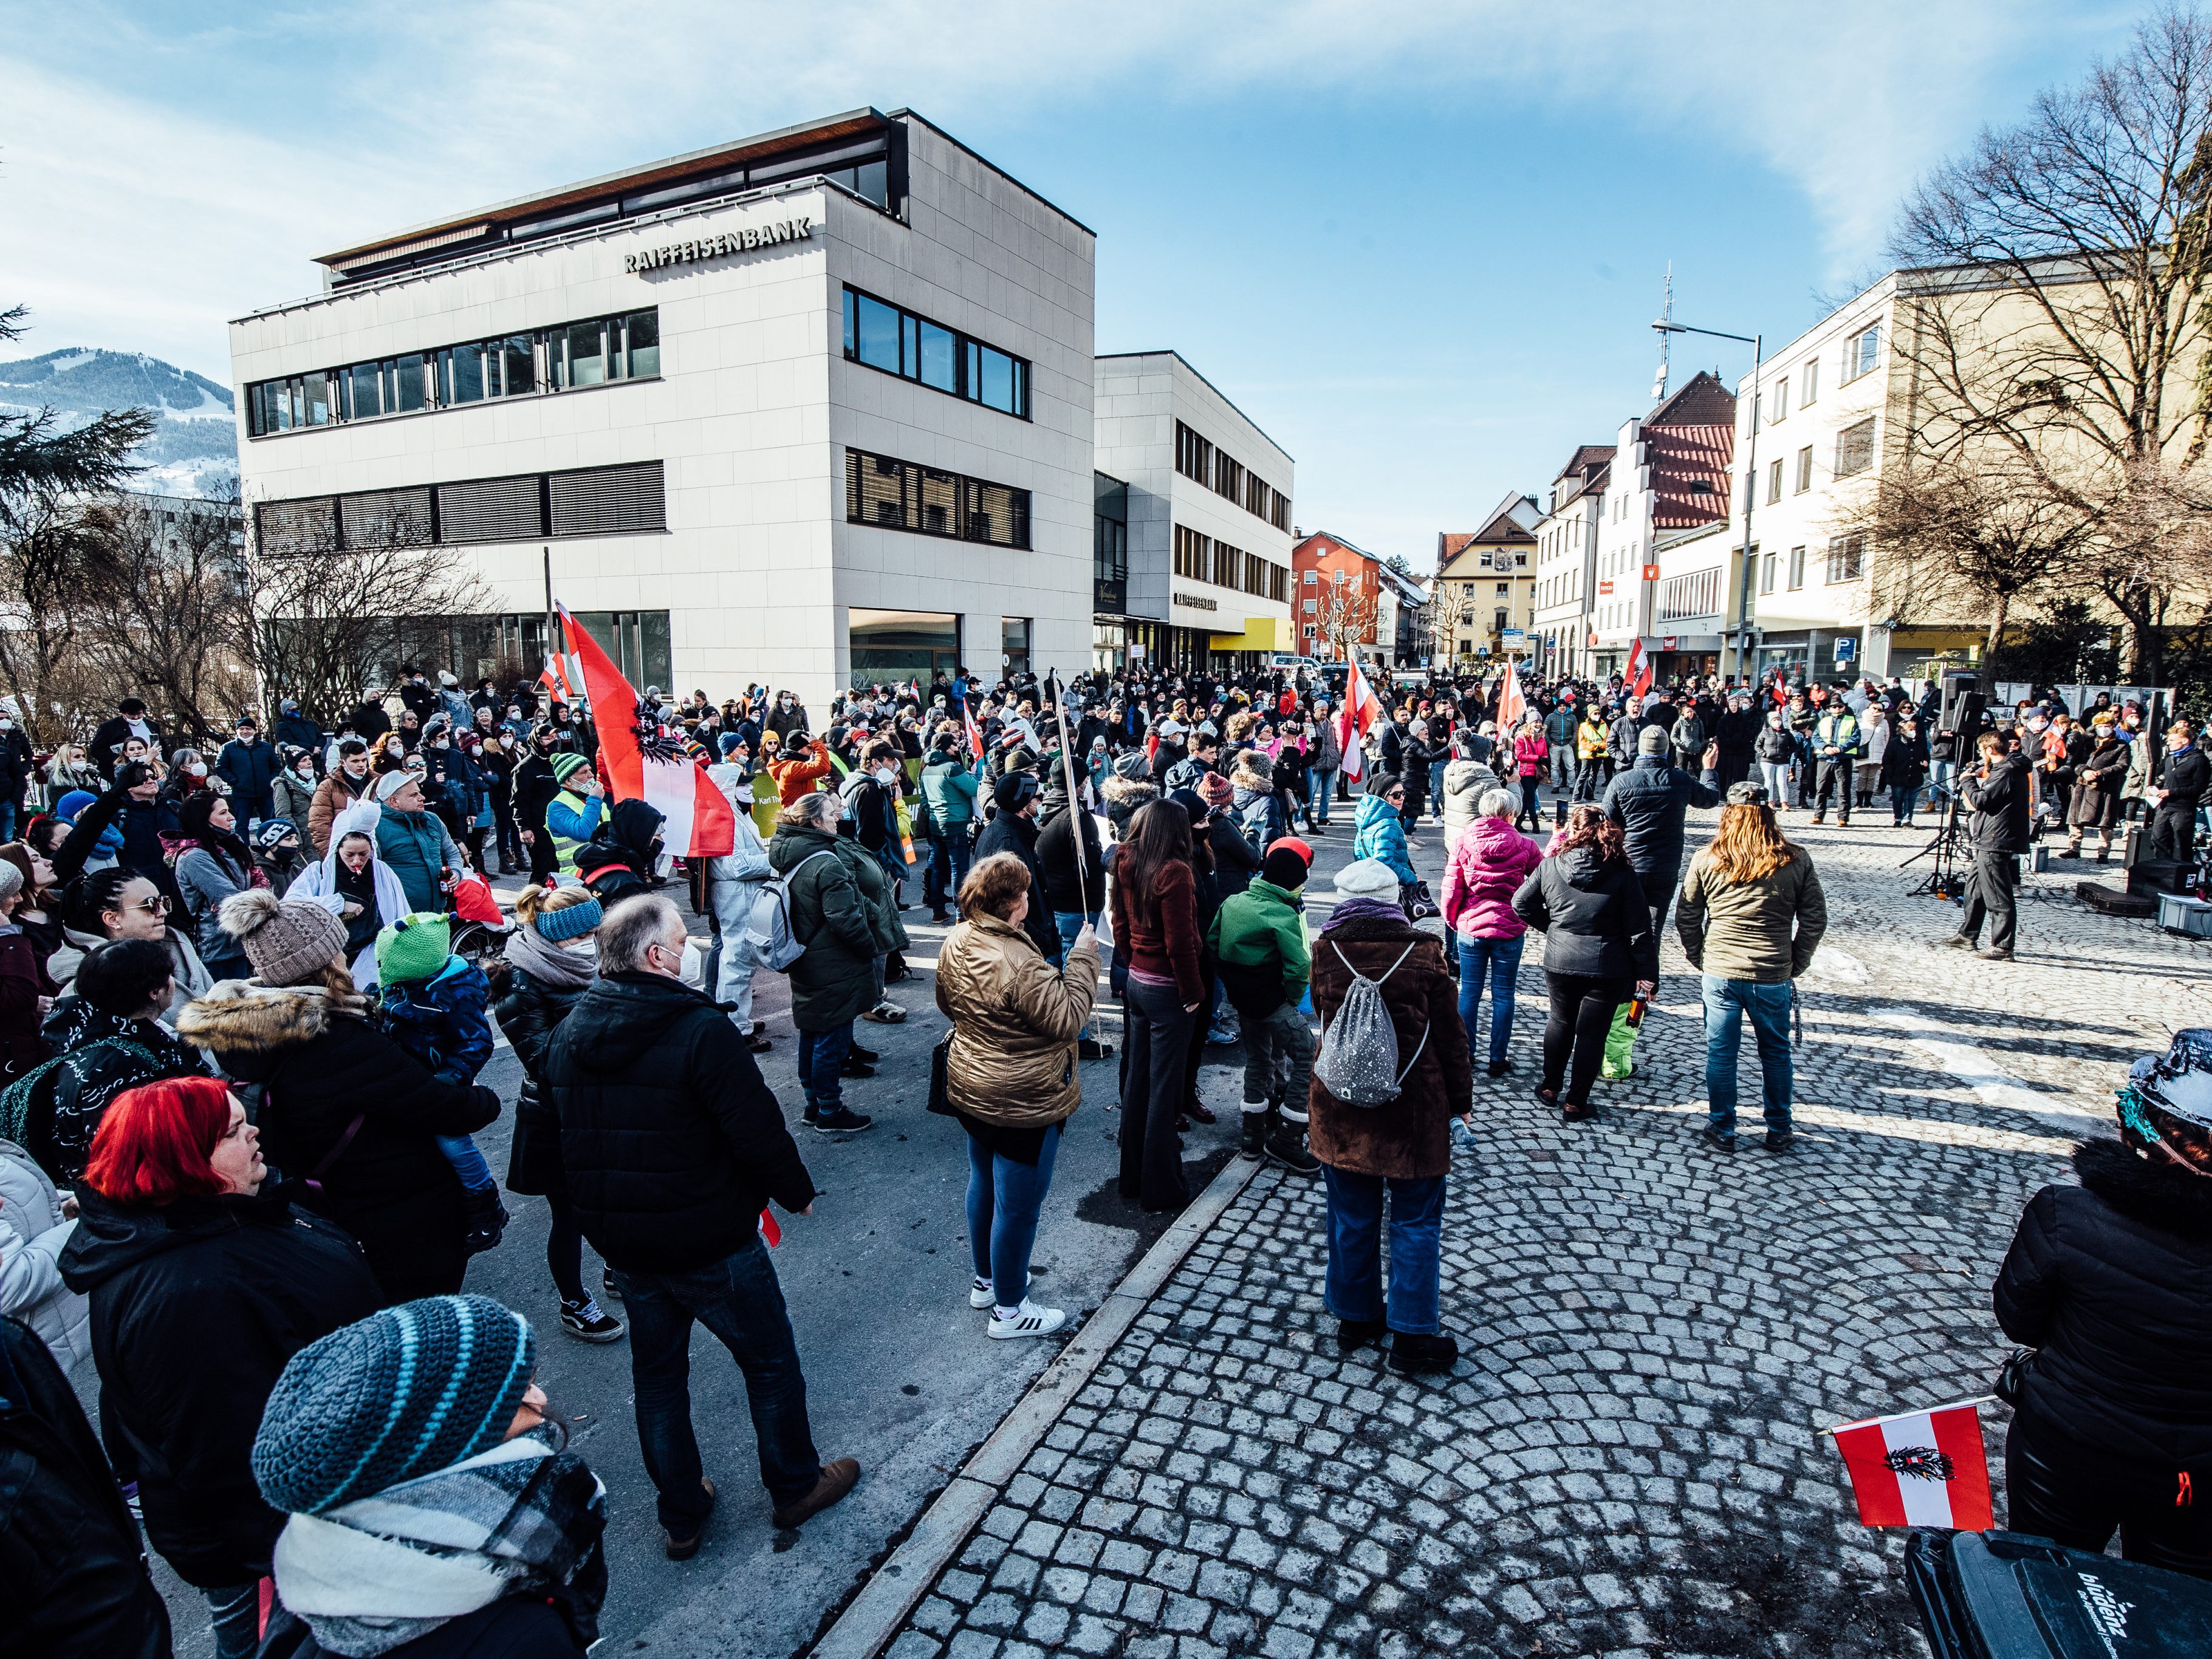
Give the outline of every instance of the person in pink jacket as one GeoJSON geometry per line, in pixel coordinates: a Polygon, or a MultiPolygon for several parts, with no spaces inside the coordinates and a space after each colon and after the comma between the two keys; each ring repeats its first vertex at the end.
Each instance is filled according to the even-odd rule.
{"type": "Polygon", "coordinates": [[[1540,720],[1532,714],[1512,740],[1515,768],[1519,775],[1522,804],[1519,814],[1513,821],[1516,828],[1525,817],[1531,829],[1540,829],[1540,773],[1548,761],[1549,747],[1540,720]]]}
{"type": "Polygon", "coordinates": [[[1490,977],[1492,1008],[1487,1074],[1496,1078],[1510,1071],[1506,1057],[1526,927],[1510,902],[1516,891],[1542,856],[1542,849],[1513,825],[1516,803],[1513,792],[1500,787],[1486,793],[1477,804],[1477,815],[1452,846],[1444,877],[1442,915],[1455,934],[1460,966],[1459,1006],[1471,1056],[1475,1052],[1480,1006],[1486,970],[1490,977]]]}

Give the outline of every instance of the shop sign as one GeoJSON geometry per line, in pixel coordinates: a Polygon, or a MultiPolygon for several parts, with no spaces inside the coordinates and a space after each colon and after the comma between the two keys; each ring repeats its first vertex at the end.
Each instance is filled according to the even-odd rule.
{"type": "Polygon", "coordinates": [[[1643,566],[1643,580],[1647,582],[1653,582],[1660,580],[1660,566],[1656,563],[1647,563],[1643,566]]]}
{"type": "Polygon", "coordinates": [[[1663,636],[1662,641],[1662,650],[1668,652],[1674,652],[1677,648],[1678,636],[1663,636]]]}
{"type": "Polygon", "coordinates": [[[1212,599],[1178,592],[1172,594],[1172,605],[1208,611],[1218,611],[1218,603],[1212,599]]]}
{"type": "Polygon", "coordinates": [[[674,243],[625,255],[624,270],[631,273],[724,257],[793,240],[811,239],[813,222],[805,216],[782,222],[674,243]]]}

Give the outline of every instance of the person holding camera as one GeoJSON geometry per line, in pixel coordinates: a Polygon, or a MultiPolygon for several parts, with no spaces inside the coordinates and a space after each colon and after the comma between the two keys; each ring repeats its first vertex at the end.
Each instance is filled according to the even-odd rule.
{"type": "Polygon", "coordinates": [[[1943,947],[1978,951],[1985,960],[2013,960],[2016,924],[2017,858],[2033,844],[2030,762],[2025,753],[2007,750],[2006,740],[1994,731],[1983,732],[1978,740],[1978,764],[1960,781],[1960,799],[1972,814],[1968,833],[1972,855],[1965,912],[1959,932],[1937,943],[1943,947]],[[1985,918],[1990,927],[1989,948],[1979,947],[1979,936],[1985,918]]]}

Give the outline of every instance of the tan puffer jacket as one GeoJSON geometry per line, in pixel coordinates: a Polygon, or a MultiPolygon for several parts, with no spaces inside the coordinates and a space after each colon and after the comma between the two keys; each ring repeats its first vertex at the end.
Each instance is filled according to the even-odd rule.
{"type": "Polygon", "coordinates": [[[981,912],[951,928],[941,949],[935,972],[936,1004],[956,1027],[948,1061],[948,1085],[953,1105],[974,1117],[1011,1127],[1043,1127],[1067,1118],[1080,1102],[1080,1086],[1077,1073],[1077,1036],[1092,1012],[1100,961],[1095,943],[1070,952],[1065,969],[1054,970],[1020,927],[981,912]]]}

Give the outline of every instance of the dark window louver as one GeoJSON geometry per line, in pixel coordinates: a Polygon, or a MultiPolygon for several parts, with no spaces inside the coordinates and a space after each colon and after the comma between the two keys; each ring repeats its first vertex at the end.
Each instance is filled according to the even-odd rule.
{"type": "Polygon", "coordinates": [[[280,556],[328,550],[337,544],[335,504],[332,497],[323,496],[260,503],[257,507],[257,526],[260,544],[265,553],[280,556]]]}
{"type": "Polygon", "coordinates": [[[658,461],[554,474],[549,480],[551,535],[557,537],[594,535],[664,530],[666,526],[662,462],[658,461]]]}
{"type": "Polygon", "coordinates": [[[437,487],[441,539],[449,543],[526,539],[544,535],[539,474],[528,474],[442,484],[437,487]]]}
{"type": "Polygon", "coordinates": [[[889,458],[848,449],[847,453],[847,515],[848,521],[1024,550],[1030,546],[1030,495],[1027,491],[889,458]]]}
{"type": "Polygon", "coordinates": [[[365,492],[338,498],[343,545],[351,550],[416,546],[428,544],[432,538],[430,489],[427,487],[365,492]]]}

